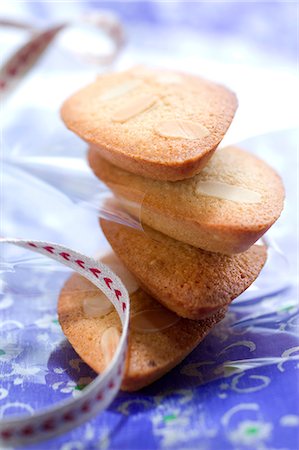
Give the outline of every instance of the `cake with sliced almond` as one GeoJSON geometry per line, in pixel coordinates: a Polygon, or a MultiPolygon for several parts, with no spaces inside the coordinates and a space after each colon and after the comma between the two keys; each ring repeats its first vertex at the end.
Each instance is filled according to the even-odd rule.
{"type": "MultiPolygon", "coordinates": [[[[210,317],[199,321],[194,321],[181,318],[161,305],[139,287],[138,283],[117,257],[113,252],[100,260],[109,266],[116,274],[120,276],[127,288],[130,296],[130,312],[129,345],[125,371],[122,383],[122,390],[135,391],[153,382],[165,374],[184,359],[204,338],[211,330],[224,316],[225,308],[219,311],[210,317]]],[[[111,361],[118,345],[121,333],[121,324],[117,313],[105,295],[90,282],[78,274],[74,274],[66,282],[60,294],[58,304],[58,315],[60,324],[66,337],[83,360],[98,373],[102,373],[107,367],[111,361]]]]}
{"type": "MultiPolygon", "coordinates": [[[[139,176],[113,165],[100,156],[94,148],[89,148],[88,161],[96,176],[102,180],[117,196],[125,208],[145,225],[183,242],[208,251],[229,254],[244,252],[262,236],[279,217],[283,207],[284,197],[284,188],[280,177],[269,165],[250,153],[235,147],[219,148],[199,174],[190,179],[174,182],[159,181],[139,176]]],[[[146,232],[152,232],[149,227],[146,232]]]]}
{"type": "Polygon", "coordinates": [[[237,106],[237,100],[235,94],[225,87],[193,75],[160,69],[152,69],[145,67],[133,67],[132,69],[122,72],[99,76],[95,82],[82,89],[66,100],[61,109],[61,115],[67,127],[93,146],[100,155],[115,165],[135,174],[159,180],[179,180],[192,177],[203,168],[224,136],[234,116],[237,106]]]}

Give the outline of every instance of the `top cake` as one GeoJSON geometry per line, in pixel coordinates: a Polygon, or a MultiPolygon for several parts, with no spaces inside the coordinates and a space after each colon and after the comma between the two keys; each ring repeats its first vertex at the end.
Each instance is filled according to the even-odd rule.
{"type": "Polygon", "coordinates": [[[95,82],[82,89],[66,100],[61,109],[62,118],[67,126],[84,140],[96,147],[100,155],[114,164],[130,172],[153,179],[174,181],[192,177],[204,167],[223,138],[234,116],[237,106],[236,95],[225,87],[198,77],[172,71],[136,67],[123,72],[99,76],[95,82]]]}

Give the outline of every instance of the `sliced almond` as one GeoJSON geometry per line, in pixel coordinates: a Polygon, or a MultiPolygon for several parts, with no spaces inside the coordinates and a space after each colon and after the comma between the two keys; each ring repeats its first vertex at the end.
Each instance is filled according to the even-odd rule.
{"type": "Polygon", "coordinates": [[[236,202],[239,203],[249,203],[247,204],[255,203],[259,203],[261,200],[261,195],[257,192],[243,187],[220,182],[211,180],[201,181],[197,183],[196,190],[198,194],[236,202]]]}
{"type": "Polygon", "coordinates": [[[107,314],[113,310],[113,307],[111,303],[105,295],[104,293],[100,292],[98,294],[94,295],[86,296],[83,301],[83,311],[86,317],[101,317],[107,314]]]}
{"type": "Polygon", "coordinates": [[[157,100],[157,96],[149,95],[144,94],[137,99],[128,104],[124,107],[113,114],[112,121],[123,123],[141,113],[145,111],[155,104],[157,100]]]}
{"type": "Polygon", "coordinates": [[[103,355],[104,361],[105,364],[108,365],[112,359],[116,350],[120,340],[120,334],[117,328],[115,327],[110,327],[103,333],[100,344],[103,355]]]}
{"type": "Polygon", "coordinates": [[[183,80],[181,76],[180,75],[169,72],[170,73],[167,72],[159,74],[156,78],[156,81],[160,83],[161,84],[178,84],[182,82],[183,80]]]}
{"type": "Polygon", "coordinates": [[[178,120],[169,120],[161,122],[155,129],[155,130],[160,136],[170,138],[179,138],[183,139],[194,140],[202,138],[209,135],[209,130],[202,125],[195,122],[176,119],[178,120]]]}
{"type": "Polygon", "coordinates": [[[128,93],[133,90],[137,87],[141,85],[141,81],[134,79],[125,82],[117,85],[113,87],[104,93],[100,96],[100,99],[105,101],[114,99],[122,96],[128,93]]]}

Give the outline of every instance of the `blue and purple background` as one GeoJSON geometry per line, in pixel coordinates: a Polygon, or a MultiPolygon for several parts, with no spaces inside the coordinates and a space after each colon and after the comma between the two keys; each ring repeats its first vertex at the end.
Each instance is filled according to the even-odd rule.
{"type": "MultiPolygon", "coordinates": [[[[147,63],[188,70],[226,84],[237,92],[240,105],[235,120],[225,139],[226,144],[244,142],[245,147],[261,156],[281,174],[286,187],[285,212],[269,233],[282,253],[272,251],[267,267],[251,292],[251,300],[239,300],[232,305],[226,318],[184,362],[152,386],[133,394],[121,393],[105,413],[67,434],[26,449],[75,450],[111,449],[142,450],[163,449],[226,450],[253,449],[297,450],[299,437],[298,378],[298,187],[298,128],[297,3],[290,2],[8,2],[1,3],[1,16],[29,22],[41,27],[66,20],[77,20],[86,11],[109,9],[118,15],[126,32],[127,43],[118,59],[109,67],[88,63],[77,54],[78,45],[107,46],[105,38],[77,27],[61,35],[2,107],[2,155],[25,164],[37,157],[81,158],[84,166],[85,145],[67,131],[60,122],[58,111],[63,100],[77,88],[93,79],[97,73],[138,63],[147,63]]],[[[79,393],[94,376],[93,372],[82,362],[64,338],[57,321],[56,302],[59,290],[69,273],[30,254],[5,249],[3,256],[7,270],[3,272],[0,301],[0,415],[30,412],[79,393]]],[[[96,214],[92,210],[73,203],[54,188],[19,168],[2,171],[1,207],[2,213],[1,234],[56,241],[90,254],[103,251],[107,245],[98,227],[96,214]]],[[[0,29],[0,48],[4,61],[27,36],[26,32],[0,29]]],[[[90,173],[91,184],[96,182],[90,173]]]]}

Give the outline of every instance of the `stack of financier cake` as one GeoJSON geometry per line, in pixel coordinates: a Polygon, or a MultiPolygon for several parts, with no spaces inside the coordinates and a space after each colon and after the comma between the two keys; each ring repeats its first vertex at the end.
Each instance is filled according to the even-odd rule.
{"type": "MultiPolygon", "coordinates": [[[[131,311],[129,351],[122,389],[136,390],[154,381],[180,362],[224,316],[230,302],[242,293],[258,276],[266,260],[267,254],[265,246],[255,244],[277,219],[283,207],[284,191],[280,178],[267,164],[253,155],[237,147],[216,149],[230,125],[237,107],[236,96],[227,88],[194,76],[168,71],[137,67],[125,72],[101,76],[93,83],[75,94],[65,102],[62,108],[62,118],[69,128],[90,144],[88,156],[89,163],[96,176],[109,186],[129,212],[141,220],[143,231],[101,219],[102,229],[114,252],[103,260],[118,274],[128,288],[131,300],[131,311]]],[[[59,301],[59,319],[65,334],[79,355],[97,372],[103,371],[111,359],[120,337],[121,326],[116,313],[101,293],[79,275],[73,275],[62,290],[59,301]]]]}

